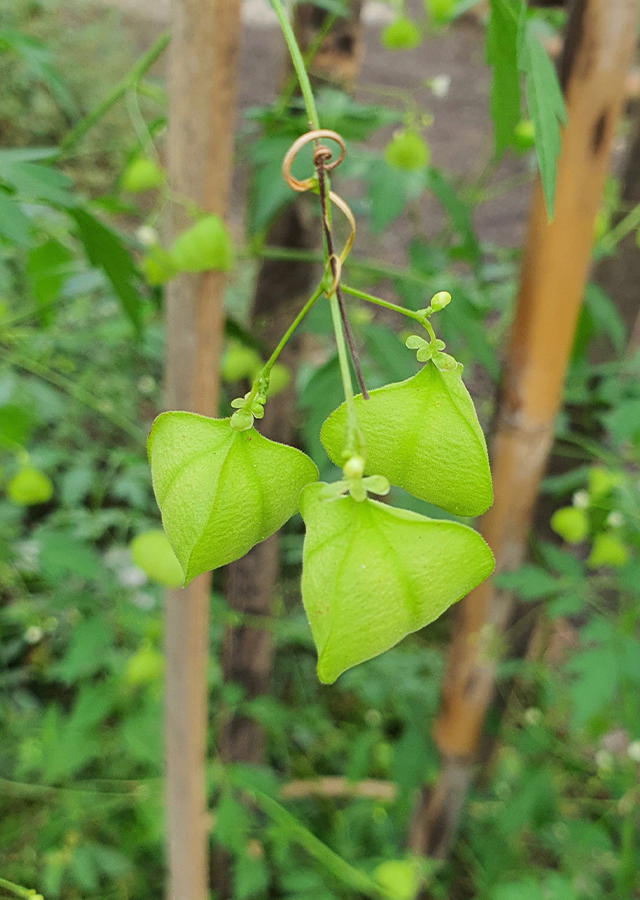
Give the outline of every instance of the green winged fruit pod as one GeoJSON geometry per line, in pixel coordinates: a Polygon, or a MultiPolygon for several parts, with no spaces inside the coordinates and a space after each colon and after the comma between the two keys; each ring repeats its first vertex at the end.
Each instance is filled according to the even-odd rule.
{"type": "Polygon", "coordinates": [[[163,526],[184,573],[185,585],[198,574],[221,566],[241,557],[256,544],[270,536],[296,512],[302,488],[319,478],[316,466],[305,454],[294,448],[268,440],[253,428],[243,431],[233,430],[228,419],[216,419],[186,412],[166,412],[157,417],[149,434],[148,447],[154,492],[162,515],[163,526]]]}
{"type": "MultiPolygon", "coordinates": [[[[416,375],[402,382],[393,383],[371,391],[369,400],[356,396],[357,417],[366,442],[366,474],[382,474],[393,484],[403,488],[414,496],[459,516],[476,516],[487,510],[492,503],[493,493],[486,442],[470,396],[461,378],[461,364],[451,371],[443,371],[429,360],[416,375]]],[[[331,460],[340,467],[344,464],[342,453],[346,423],[346,406],[343,404],[324,421],[321,432],[321,441],[331,460]]]]}
{"type": "Polygon", "coordinates": [[[323,484],[306,486],[301,495],[300,506],[306,529],[303,554],[302,597],[318,653],[318,678],[325,683],[332,683],[346,670],[387,650],[408,634],[426,626],[487,577],[494,568],[493,555],[481,536],[471,528],[456,522],[430,519],[413,512],[394,508],[370,499],[358,502],[347,496],[334,500],[322,499],[323,484]]]}

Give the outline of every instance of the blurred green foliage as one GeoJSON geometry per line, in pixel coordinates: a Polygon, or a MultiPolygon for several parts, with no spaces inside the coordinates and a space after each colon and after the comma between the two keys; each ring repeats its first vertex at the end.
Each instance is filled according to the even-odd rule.
{"type": "MultiPolygon", "coordinates": [[[[131,61],[119,31],[104,40],[111,14],[47,2],[1,0],[0,291],[0,876],[61,900],[158,897],[164,890],[162,751],[162,592],[131,559],[129,542],[159,526],[145,453],[146,428],[159,408],[163,350],[161,288],[144,286],[138,267],[158,239],[153,227],[167,194],[134,206],[118,192],[117,175],[149,148],[164,113],[156,103],[139,118],[130,105],[118,105],[84,138],[83,152],[56,166],[53,151],[66,132],[103,99],[105,83],[119,82],[131,61]],[[15,492],[8,486],[25,470],[46,479],[15,492]],[[100,79],[94,78],[96,47],[101,60],[100,79]],[[73,34],[64,17],[76,16],[73,34]]],[[[434,898],[628,900],[639,889],[640,641],[640,357],[625,357],[627,335],[610,297],[590,286],[576,339],[555,451],[566,465],[543,484],[547,498],[581,518],[577,533],[556,518],[556,532],[534,540],[529,563],[502,581],[521,600],[512,638],[536,619],[542,653],[498,663],[505,715],[489,721],[499,743],[471,802],[450,864],[408,861],[404,848],[416,789],[434,782],[439,760],[430,735],[449,630],[448,619],[324,687],[315,678],[315,652],[297,594],[303,525],[292,519],[282,538],[283,574],[269,627],[274,631],[276,657],[270,694],[248,701],[237,684],[222,682],[220,656],[223,625],[242,620],[214,590],[211,621],[209,786],[213,841],[231,852],[234,899],[340,900],[385,886],[410,900],[420,879],[434,898]],[[268,767],[222,769],[215,752],[219,723],[234,711],[260,722],[268,736],[268,767]],[[282,784],[336,774],[345,778],[343,796],[282,800],[282,784]],[[591,364],[588,348],[603,334],[610,343],[610,362],[591,364]],[[374,797],[358,796],[357,785],[370,778],[384,782],[374,797]]],[[[402,266],[353,255],[348,266],[351,285],[382,290],[414,310],[445,285],[455,298],[442,322],[445,339],[463,362],[485,426],[490,422],[515,280],[515,254],[480,242],[472,222],[482,186],[460,184],[436,168],[401,169],[359,143],[380,127],[418,127],[411,113],[356,103],[331,90],[320,96],[322,121],[353,141],[341,180],[362,185],[356,206],[365,231],[383,232],[430,190],[444,209],[444,227],[434,239],[415,227],[402,266]]],[[[291,110],[253,109],[243,126],[250,163],[249,245],[229,287],[227,328],[234,353],[245,347],[252,367],[264,348],[248,333],[248,305],[267,227],[289,198],[278,179],[282,153],[304,126],[294,100],[291,110]]],[[[332,469],[318,441],[319,424],[342,400],[337,361],[331,352],[329,312],[319,303],[304,325],[311,347],[296,380],[301,441],[326,476],[332,469]]],[[[350,300],[350,313],[369,387],[411,376],[417,364],[386,317],[350,300]]],[[[598,248],[606,247],[616,198],[611,190],[599,223],[598,248]]],[[[399,491],[393,502],[438,514],[399,491]]]]}

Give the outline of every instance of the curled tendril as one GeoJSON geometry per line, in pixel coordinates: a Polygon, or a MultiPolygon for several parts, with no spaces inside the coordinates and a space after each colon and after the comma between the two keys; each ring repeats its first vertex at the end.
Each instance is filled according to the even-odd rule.
{"type": "MultiPolygon", "coordinates": [[[[312,141],[318,141],[323,138],[332,140],[339,146],[339,153],[337,158],[333,159],[333,154],[330,148],[323,144],[316,143],[313,153],[313,164],[317,167],[321,162],[325,171],[334,170],[344,160],[346,149],[343,138],[336,132],[326,129],[318,129],[306,133],[297,139],[291,146],[285,155],[283,162],[282,169],[284,180],[291,189],[297,192],[302,193],[317,187],[317,180],[315,176],[302,180],[296,179],[291,172],[291,167],[295,158],[300,150],[308,143],[312,141]]],[[[334,276],[334,285],[339,284],[341,267],[349,253],[355,237],[356,224],[352,211],[346,202],[331,190],[329,196],[330,201],[341,210],[349,224],[351,231],[343,249],[339,256],[334,255],[337,270],[334,276]]]]}
{"type": "Polygon", "coordinates": [[[323,145],[316,146],[314,153],[314,166],[322,160],[325,170],[331,170],[339,166],[344,158],[346,150],[344,141],[338,133],[325,129],[319,129],[305,133],[294,142],[285,155],[282,166],[283,176],[288,185],[295,191],[304,192],[315,187],[315,181],[312,177],[301,181],[293,177],[291,173],[291,166],[298,153],[307,143],[324,138],[330,139],[337,143],[340,149],[340,153],[336,159],[332,159],[333,154],[329,148],[323,145]]]}
{"type": "Polygon", "coordinates": [[[340,282],[342,270],[342,259],[334,253],[327,261],[327,267],[331,272],[335,266],[335,272],[333,275],[333,280],[330,286],[324,290],[325,296],[330,297],[336,290],[340,282]]]}

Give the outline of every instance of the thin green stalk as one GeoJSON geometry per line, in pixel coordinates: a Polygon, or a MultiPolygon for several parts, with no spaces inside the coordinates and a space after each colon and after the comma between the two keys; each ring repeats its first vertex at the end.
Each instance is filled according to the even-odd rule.
{"type": "Polygon", "coordinates": [[[350,864],[320,840],[279,803],[256,788],[246,786],[258,806],[300,846],[311,856],[322,865],[338,880],[351,890],[375,900],[391,900],[395,895],[390,894],[385,887],[363,872],[350,864]]]}
{"type": "Polygon", "coordinates": [[[425,318],[423,314],[384,300],[354,288],[342,283],[341,286],[344,292],[355,297],[409,317],[421,323],[422,324],[425,318]]]}
{"type": "Polygon", "coordinates": [[[341,376],[346,403],[347,419],[347,436],[345,449],[347,456],[352,456],[358,453],[362,454],[363,446],[363,440],[360,435],[355,405],[355,401],[346,345],[337,297],[334,291],[329,299],[332,318],[336,341],[341,376]]]}
{"type": "MultiPolygon", "coordinates": [[[[359,429],[355,407],[353,390],[343,329],[343,319],[336,290],[329,297],[332,318],[347,409],[347,429],[346,452],[350,455],[363,452],[364,442],[359,429]]],[[[299,82],[311,128],[315,130],[321,128],[310,82],[303,58],[281,0],[270,0],[279,21],[299,82]]],[[[330,205],[327,201],[328,191],[323,169],[318,169],[323,216],[325,252],[330,256],[332,249],[329,244],[330,238],[330,227],[329,223],[330,205]]]]}
{"type": "Polygon", "coordinates": [[[311,86],[303,58],[287,15],[281,0],[271,0],[272,6],[278,18],[283,35],[288,47],[294,68],[297,74],[309,121],[312,129],[316,130],[320,128],[319,119],[311,86]]]}
{"type": "Polygon", "coordinates": [[[637,228],[640,224],[640,204],[638,204],[613,228],[603,238],[601,242],[601,252],[607,254],[612,252],[616,246],[628,233],[637,228]]]}
{"type": "Polygon", "coordinates": [[[74,126],[61,141],[57,156],[57,160],[69,154],[92,127],[132,88],[138,83],[168,45],[170,38],[170,31],[163,33],[149,49],[134,65],[129,72],[97,106],[74,126]]]}
{"type": "Polygon", "coordinates": [[[302,308],[289,327],[274,350],[266,364],[258,375],[258,379],[261,377],[268,376],[280,353],[295,330],[302,320],[310,310],[317,300],[322,295],[324,288],[324,281],[318,285],[315,291],[302,308]]]}
{"type": "Polygon", "coordinates": [[[36,898],[42,899],[42,895],[38,894],[36,890],[25,888],[12,882],[0,877],[0,887],[12,893],[16,896],[21,898],[25,898],[25,900],[36,900],[36,898]]]}
{"type": "MultiPolygon", "coordinates": [[[[326,18],[316,35],[312,43],[304,55],[303,60],[306,71],[308,69],[328,34],[330,32],[338,17],[336,14],[329,14],[326,18]]],[[[295,91],[297,79],[296,73],[293,73],[289,78],[282,92],[277,105],[277,112],[283,114],[291,101],[295,91]]]]}

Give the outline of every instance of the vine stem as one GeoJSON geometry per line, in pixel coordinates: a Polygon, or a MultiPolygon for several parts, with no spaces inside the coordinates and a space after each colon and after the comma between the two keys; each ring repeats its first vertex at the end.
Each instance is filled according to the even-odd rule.
{"type": "MultiPolygon", "coordinates": [[[[350,334],[347,318],[340,306],[337,291],[333,291],[329,298],[330,306],[347,409],[347,437],[345,450],[350,454],[364,451],[364,442],[358,425],[354,397],[343,327],[350,334]]],[[[276,14],[298,78],[311,129],[320,130],[319,118],[310,82],[303,58],[287,15],[281,0],[270,0],[276,14]]],[[[331,232],[328,221],[327,198],[327,188],[322,162],[317,168],[321,202],[323,206],[323,227],[326,251],[329,255],[332,271],[335,277],[337,272],[335,259],[332,254],[331,232]]],[[[362,382],[363,396],[366,396],[366,388],[362,382]]],[[[357,358],[354,356],[354,364],[357,372],[357,358]]]]}
{"type": "MultiPolygon", "coordinates": [[[[343,299],[341,293],[338,266],[334,250],[330,218],[329,188],[323,161],[321,157],[316,166],[321,204],[323,229],[325,246],[333,276],[335,280],[335,287],[330,296],[330,302],[337,304],[341,320],[339,329],[341,333],[344,329],[359,386],[365,400],[369,398],[359,364],[354,340],[347,317],[343,299]]],[[[351,380],[349,374],[349,383],[351,387],[351,380]]],[[[336,338],[337,340],[338,329],[336,329],[336,338]]]]}
{"type": "Polygon", "coordinates": [[[423,324],[425,316],[419,312],[411,310],[354,288],[342,283],[341,287],[344,292],[359,299],[363,300],[390,310],[402,314],[415,320],[421,324],[423,324]]]}
{"type": "Polygon", "coordinates": [[[271,4],[276,14],[298,78],[310,125],[312,130],[320,130],[319,119],[311,86],[303,58],[287,15],[281,0],[271,0],[271,4]]]}
{"type": "Polygon", "coordinates": [[[289,339],[299,324],[322,294],[324,290],[324,279],[318,286],[314,292],[304,305],[283,336],[259,374],[257,378],[268,376],[279,355],[289,339]]]}
{"type": "Polygon", "coordinates": [[[41,895],[34,889],[29,889],[19,885],[0,877],[0,887],[3,888],[18,897],[30,900],[36,900],[36,898],[42,899],[41,895]]]}
{"type": "Polygon", "coordinates": [[[170,32],[163,33],[151,47],[134,65],[130,71],[96,107],[76,124],[61,141],[56,159],[66,156],[80,141],[84,136],[108,111],[117,102],[132,88],[134,88],[168,45],[170,38],[170,32]]]}

